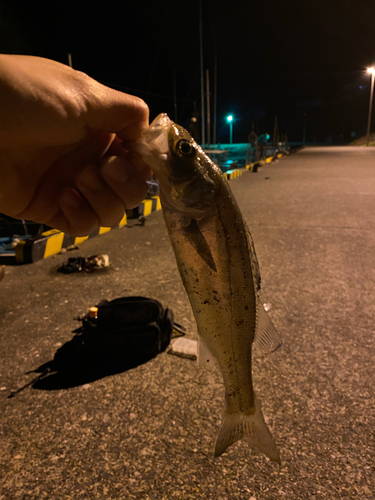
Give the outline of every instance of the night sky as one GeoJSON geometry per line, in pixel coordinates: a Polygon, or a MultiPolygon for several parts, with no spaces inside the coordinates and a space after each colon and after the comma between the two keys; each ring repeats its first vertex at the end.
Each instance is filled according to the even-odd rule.
{"type": "MultiPolygon", "coordinates": [[[[228,127],[224,117],[231,112],[234,116],[234,142],[246,142],[253,122],[258,133],[272,133],[274,119],[277,114],[281,133],[287,132],[290,141],[302,141],[304,112],[306,116],[306,138],[308,142],[319,141],[347,142],[366,133],[370,78],[364,69],[375,62],[375,0],[307,0],[219,1],[203,0],[203,22],[204,68],[210,70],[212,106],[215,52],[217,56],[218,88],[218,140],[222,143],[228,142],[228,127]]],[[[166,0],[162,2],[101,2],[99,8],[95,2],[38,0],[34,1],[0,0],[0,52],[38,55],[66,63],[71,51],[74,67],[113,87],[142,97],[150,106],[151,118],[164,111],[174,119],[173,80],[175,72],[178,121],[187,127],[194,109],[200,110],[199,9],[199,1],[181,2],[166,0]]]]}

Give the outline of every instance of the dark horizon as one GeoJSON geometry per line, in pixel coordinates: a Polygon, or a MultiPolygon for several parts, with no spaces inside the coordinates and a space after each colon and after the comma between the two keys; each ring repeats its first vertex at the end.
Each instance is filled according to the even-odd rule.
{"type": "MultiPolygon", "coordinates": [[[[224,117],[234,115],[233,138],[234,142],[246,142],[253,122],[258,133],[272,133],[276,114],[281,135],[287,132],[290,141],[301,141],[303,137],[303,120],[306,113],[306,141],[348,142],[366,133],[370,80],[365,68],[375,63],[375,33],[372,26],[375,10],[375,4],[369,1],[361,2],[361,8],[352,0],[341,2],[306,1],[303,5],[293,0],[284,5],[275,0],[248,4],[235,0],[230,3],[203,1],[203,25],[204,69],[209,68],[211,84],[211,113],[213,113],[213,89],[215,50],[216,45],[218,76],[218,142],[228,142],[229,129],[224,117]]],[[[169,0],[164,4],[139,5],[116,3],[98,8],[89,3],[68,1],[56,4],[42,0],[33,4],[25,1],[0,0],[0,52],[39,55],[68,64],[68,53],[72,53],[73,67],[112,87],[142,97],[150,107],[151,119],[163,111],[175,118],[173,81],[175,72],[179,123],[188,125],[195,107],[200,111],[199,6],[198,0],[182,7],[169,0]]]]}

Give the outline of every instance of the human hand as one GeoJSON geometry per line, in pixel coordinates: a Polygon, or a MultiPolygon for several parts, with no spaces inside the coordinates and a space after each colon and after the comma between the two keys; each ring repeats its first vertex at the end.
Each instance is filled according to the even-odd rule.
{"type": "Polygon", "coordinates": [[[121,220],[125,208],[133,208],[143,200],[147,192],[147,180],[152,174],[146,165],[142,170],[129,162],[121,141],[135,141],[148,124],[148,107],[141,99],[108,88],[82,73],[51,60],[29,56],[0,55],[0,208],[0,212],[16,218],[27,219],[46,224],[74,236],[86,236],[96,225],[113,226],[121,220]]]}

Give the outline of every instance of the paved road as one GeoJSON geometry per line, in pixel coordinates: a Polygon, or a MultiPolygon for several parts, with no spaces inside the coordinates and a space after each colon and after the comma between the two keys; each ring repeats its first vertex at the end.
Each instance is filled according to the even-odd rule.
{"type": "Polygon", "coordinates": [[[246,442],[237,443],[216,461],[211,457],[223,403],[223,387],[218,376],[200,381],[194,362],[164,354],[134,369],[93,380],[75,380],[76,387],[60,388],[70,384],[56,378],[40,389],[29,388],[12,399],[6,397],[10,391],[31,379],[26,372],[51,359],[59,346],[71,339],[76,317],[100,299],[139,294],[154,297],[173,308],[176,318],[188,328],[190,338],[197,335],[190,307],[178,275],[161,212],[150,215],[145,227],[124,228],[86,242],[70,256],[108,252],[112,268],[100,274],[60,275],[55,270],[68,256],[62,255],[27,266],[10,268],[0,287],[0,363],[0,499],[75,499],[175,499],[250,500],[375,498],[375,402],[373,389],[375,349],[375,148],[309,148],[230,182],[252,232],[262,272],[265,301],[273,305],[270,313],[285,342],[282,350],[263,360],[255,355],[254,370],[255,386],[269,424],[282,453],[281,469],[248,447],[246,442]]]}

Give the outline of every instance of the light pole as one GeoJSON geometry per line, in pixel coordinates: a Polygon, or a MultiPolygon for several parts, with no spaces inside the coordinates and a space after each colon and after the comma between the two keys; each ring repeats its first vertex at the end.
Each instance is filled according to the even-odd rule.
{"type": "Polygon", "coordinates": [[[233,138],[233,117],[234,116],[230,115],[226,118],[229,124],[230,128],[230,144],[232,144],[233,138]]]}
{"type": "Polygon", "coordinates": [[[368,118],[367,135],[366,146],[370,145],[369,144],[369,140],[371,121],[372,110],[373,96],[374,84],[375,68],[373,67],[369,67],[371,68],[367,68],[367,72],[372,75],[371,76],[370,97],[369,109],[368,118]]]}

